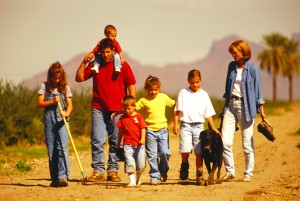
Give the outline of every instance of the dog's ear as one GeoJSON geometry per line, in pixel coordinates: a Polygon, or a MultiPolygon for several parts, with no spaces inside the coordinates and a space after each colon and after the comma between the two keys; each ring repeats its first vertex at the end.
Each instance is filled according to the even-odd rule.
{"type": "Polygon", "coordinates": [[[202,140],[203,140],[206,134],[207,130],[202,130],[204,131],[200,132],[199,139],[202,140]]]}

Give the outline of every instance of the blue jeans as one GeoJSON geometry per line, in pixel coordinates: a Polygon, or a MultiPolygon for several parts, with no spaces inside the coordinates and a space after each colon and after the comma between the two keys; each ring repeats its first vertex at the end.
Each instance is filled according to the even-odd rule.
{"type": "Polygon", "coordinates": [[[194,151],[194,153],[197,154],[202,154],[201,151],[201,142],[199,138],[200,134],[204,129],[204,127],[203,123],[191,123],[181,122],[180,131],[180,147],[179,149],[180,153],[191,153],[193,149],[194,151]]]}
{"type": "MultiPolygon", "coordinates": [[[[59,179],[67,180],[70,172],[70,167],[68,147],[68,133],[66,127],[62,118],[61,118],[59,109],[57,105],[53,105],[48,107],[44,109],[44,127],[45,139],[48,153],[49,167],[51,179],[52,183],[57,183],[59,179]]],[[[51,100],[54,96],[51,94],[47,94],[46,100],[51,100]]],[[[61,100],[63,106],[64,104],[64,98],[61,94],[61,100]]]]}
{"type": "MultiPolygon", "coordinates": [[[[114,65],[115,69],[117,67],[122,68],[122,65],[120,57],[118,53],[114,52],[114,65]]],[[[100,59],[100,55],[96,54],[94,63],[93,64],[93,65],[97,65],[100,66],[101,61],[100,59]]]]}
{"type": "Polygon", "coordinates": [[[124,155],[125,159],[124,163],[125,167],[124,169],[125,173],[132,173],[139,172],[143,172],[145,168],[145,150],[144,146],[134,146],[126,144],[124,146],[124,155]]]}
{"type": "Polygon", "coordinates": [[[222,127],[222,137],[224,148],[223,156],[225,169],[228,175],[235,175],[234,157],[232,148],[234,137],[235,129],[238,122],[239,122],[241,128],[240,128],[242,135],[242,143],[244,152],[246,169],[243,176],[251,177],[253,176],[254,164],[254,150],[253,133],[254,119],[248,122],[246,121],[246,117],[244,107],[240,100],[231,100],[229,107],[229,109],[225,112],[222,127]]]}
{"type": "Polygon", "coordinates": [[[106,137],[108,136],[109,149],[108,162],[107,172],[114,172],[118,171],[119,167],[117,160],[116,151],[116,147],[118,136],[118,128],[116,128],[116,124],[118,121],[121,115],[116,116],[112,121],[110,117],[112,112],[100,110],[92,108],[92,126],[91,139],[92,159],[92,163],[91,165],[95,172],[105,173],[105,160],[104,145],[106,142],[106,137]]]}
{"type": "Polygon", "coordinates": [[[168,172],[169,168],[168,160],[171,155],[169,148],[169,139],[168,130],[169,129],[165,128],[158,131],[152,131],[148,129],[147,128],[146,141],[146,151],[147,159],[149,163],[150,167],[149,175],[151,180],[154,181],[159,181],[160,179],[161,174],[165,174],[168,172]]]}

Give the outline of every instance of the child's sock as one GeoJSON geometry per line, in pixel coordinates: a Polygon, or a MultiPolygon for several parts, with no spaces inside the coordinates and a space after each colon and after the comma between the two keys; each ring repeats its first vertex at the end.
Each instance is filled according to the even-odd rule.
{"type": "Polygon", "coordinates": [[[136,178],[134,173],[133,173],[129,174],[130,183],[126,186],[136,186],[136,178]]]}

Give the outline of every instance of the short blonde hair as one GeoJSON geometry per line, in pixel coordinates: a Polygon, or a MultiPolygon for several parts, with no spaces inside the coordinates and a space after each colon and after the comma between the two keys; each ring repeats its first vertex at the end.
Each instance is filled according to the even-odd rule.
{"type": "Polygon", "coordinates": [[[130,95],[127,95],[123,98],[122,103],[123,108],[128,108],[126,107],[131,106],[135,107],[136,105],[135,99],[134,97],[130,95]]]}
{"type": "Polygon", "coordinates": [[[105,36],[109,35],[112,31],[116,31],[117,33],[117,29],[112,25],[107,25],[104,30],[104,32],[105,36]]]}
{"type": "Polygon", "coordinates": [[[245,41],[241,40],[238,40],[234,42],[229,46],[228,50],[230,54],[231,52],[231,55],[234,49],[235,48],[244,55],[243,56],[243,57],[245,61],[247,61],[251,59],[251,50],[249,46],[245,41]]]}

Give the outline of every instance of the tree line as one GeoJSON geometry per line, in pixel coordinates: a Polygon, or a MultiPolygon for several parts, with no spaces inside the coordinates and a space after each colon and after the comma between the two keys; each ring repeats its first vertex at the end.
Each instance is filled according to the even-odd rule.
{"type": "MultiPolygon", "coordinates": [[[[10,82],[4,81],[0,79],[0,150],[7,146],[20,145],[26,145],[43,144],[45,140],[44,137],[43,109],[37,109],[37,102],[38,88],[30,89],[22,84],[15,85],[10,82]]],[[[71,89],[73,95],[72,99],[74,108],[70,118],[70,129],[73,137],[77,137],[81,135],[89,136],[91,131],[91,104],[92,96],[91,89],[84,89],[79,92],[71,89]]],[[[224,104],[223,101],[212,98],[213,103],[217,112],[220,113],[224,104]]],[[[173,112],[174,108],[166,108],[166,116],[169,122],[173,121],[173,112]]],[[[137,100],[145,94],[144,93],[141,89],[137,94],[137,100]]],[[[176,95],[170,95],[171,98],[175,100],[177,99],[176,95]]],[[[144,115],[145,117],[145,111],[140,111],[144,115]]]]}
{"type": "Polygon", "coordinates": [[[300,61],[299,42],[290,39],[284,35],[279,33],[272,33],[267,35],[263,36],[263,40],[265,45],[266,45],[266,49],[262,50],[257,56],[260,61],[260,68],[266,70],[273,75],[272,81],[273,89],[273,101],[277,101],[277,76],[281,75],[288,78],[289,86],[288,93],[289,91],[289,102],[293,101],[293,77],[299,75],[300,69],[300,61]]]}

